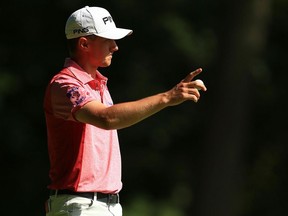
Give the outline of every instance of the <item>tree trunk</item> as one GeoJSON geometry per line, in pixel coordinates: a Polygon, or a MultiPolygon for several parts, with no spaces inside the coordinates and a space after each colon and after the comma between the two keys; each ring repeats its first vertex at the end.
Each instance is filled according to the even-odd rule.
{"type": "Polygon", "coordinates": [[[220,33],[220,39],[218,60],[219,71],[213,89],[208,87],[208,91],[213,91],[215,107],[211,118],[209,130],[207,133],[207,138],[203,143],[203,149],[202,168],[200,176],[200,183],[196,193],[197,197],[194,208],[196,216],[234,216],[241,215],[242,204],[241,191],[243,187],[244,173],[243,151],[249,139],[249,114],[252,101],[250,97],[251,93],[251,77],[259,62],[261,52],[265,45],[267,21],[270,7],[270,0],[247,0],[245,1],[224,1],[227,13],[221,14],[223,18],[221,25],[223,28],[220,33]]]}

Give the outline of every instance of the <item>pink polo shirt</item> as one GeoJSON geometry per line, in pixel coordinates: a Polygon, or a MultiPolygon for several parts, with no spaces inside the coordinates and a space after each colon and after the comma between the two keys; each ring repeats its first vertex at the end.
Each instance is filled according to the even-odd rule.
{"type": "Polygon", "coordinates": [[[101,102],[107,106],[111,106],[113,103],[106,85],[108,79],[98,72],[95,80],[78,65],[70,59],[66,59],[64,67],[58,74],[53,77],[47,88],[44,101],[44,107],[46,119],[48,140],[48,147],[50,162],[50,170],[49,175],[51,180],[50,189],[68,189],[81,192],[93,191],[94,192],[115,193],[120,191],[122,187],[121,176],[121,159],[118,138],[116,130],[106,130],[87,124],[81,123],[74,119],[73,114],[80,108],[87,103],[95,100],[101,102]]]}

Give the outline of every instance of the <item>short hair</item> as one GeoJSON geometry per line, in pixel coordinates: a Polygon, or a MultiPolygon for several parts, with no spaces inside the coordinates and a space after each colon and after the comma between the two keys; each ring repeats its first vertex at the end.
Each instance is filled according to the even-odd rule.
{"type": "Polygon", "coordinates": [[[79,38],[74,38],[72,39],[67,39],[67,46],[70,57],[71,56],[75,53],[77,46],[77,45],[79,38]]]}

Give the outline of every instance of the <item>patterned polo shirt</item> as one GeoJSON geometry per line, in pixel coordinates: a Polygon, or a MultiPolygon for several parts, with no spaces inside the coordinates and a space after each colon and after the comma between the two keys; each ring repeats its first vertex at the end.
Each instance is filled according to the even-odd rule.
{"type": "Polygon", "coordinates": [[[54,189],[69,189],[74,191],[85,192],[91,191],[95,192],[114,193],[118,192],[122,189],[121,174],[121,159],[118,138],[116,130],[105,130],[92,125],[79,122],[74,117],[75,112],[87,103],[95,100],[100,102],[107,106],[113,105],[107,86],[107,78],[97,71],[95,80],[71,59],[66,59],[64,67],[58,74],[53,77],[46,90],[44,102],[44,108],[47,128],[48,146],[50,165],[50,170],[49,175],[52,183],[47,188],[54,189]]]}

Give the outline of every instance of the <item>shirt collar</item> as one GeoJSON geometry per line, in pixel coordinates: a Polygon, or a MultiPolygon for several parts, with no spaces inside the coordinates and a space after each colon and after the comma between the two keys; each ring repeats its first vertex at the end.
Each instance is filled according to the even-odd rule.
{"type": "Polygon", "coordinates": [[[83,83],[86,84],[88,84],[93,88],[97,90],[97,89],[102,88],[103,85],[106,86],[108,79],[108,78],[104,76],[97,70],[96,73],[96,78],[94,79],[90,74],[85,71],[74,61],[70,58],[66,58],[65,60],[64,67],[66,68],[73,73],[74,76],[83,83]]]}

